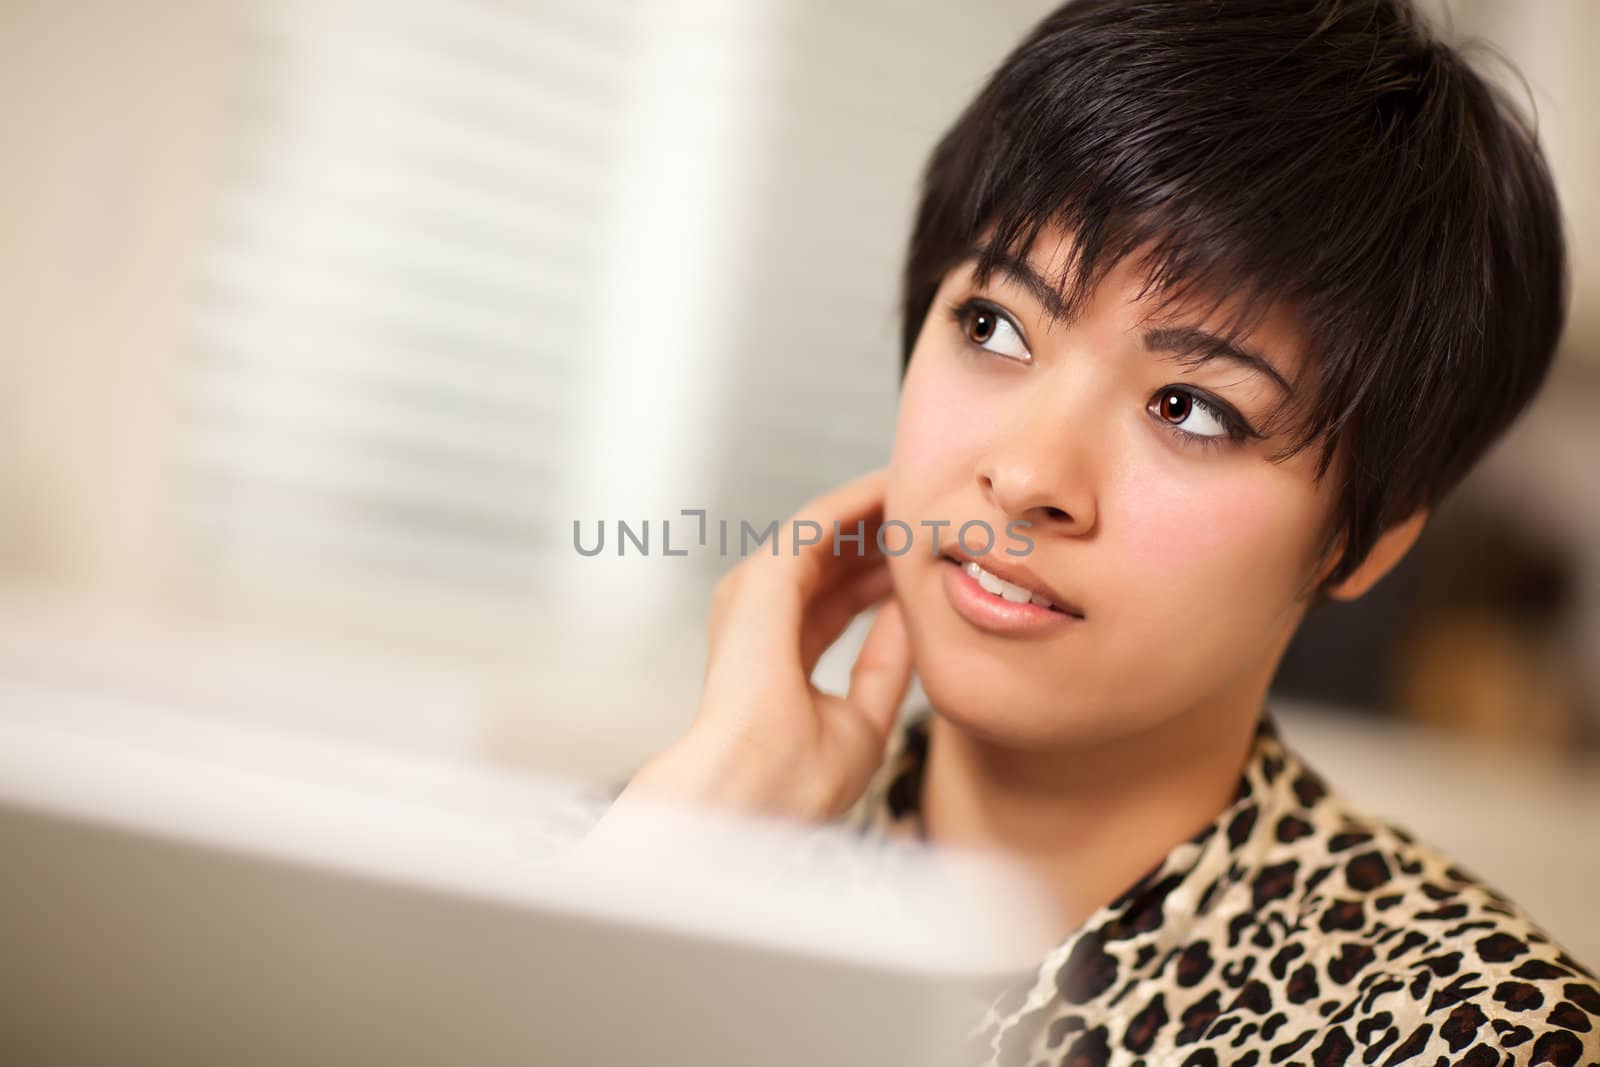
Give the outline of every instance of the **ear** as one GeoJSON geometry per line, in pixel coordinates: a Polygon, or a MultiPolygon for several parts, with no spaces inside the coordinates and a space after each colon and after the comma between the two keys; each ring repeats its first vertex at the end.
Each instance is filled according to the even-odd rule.
{"type": "MultiPolygon", "coordinates": [[[[1354,600],[1365,594],[1404,557],[1417,540],[1431,511],[1425,507],[1418,510],[1405,520],[1389,528],[1377,539],[1368,555],[1359,567],[1344,579],[1326,590],[1329,599],[1354,600]]],[[[1342,536],[1338,547],[1332,555],[1332,560],[1337,560],[1345,542],[1342,536]]],[[[1333,568],[1332,562],[1324,568],[1324,575],[1333,568]]]]}

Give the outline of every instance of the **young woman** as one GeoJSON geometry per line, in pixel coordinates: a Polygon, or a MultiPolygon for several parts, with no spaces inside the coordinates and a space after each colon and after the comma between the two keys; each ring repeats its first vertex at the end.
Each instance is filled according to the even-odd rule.
{"type": "Polygon", "coordinates": [[[1009,56],[935,149],[926,172],[905,271],[902,397],[890,466],[810,502],[792,521],[865,538],[748,557],[716,588],[702,706],[689,733],[638,771],[629,789],[1009,853],[1038,873],[1059,905],[1061,941],[1030,981],[994,1004],[977,1038],[993,1063],[1591,1063],[1600,1061],[1600,992],[1593,977],[1508,901],[1405,832],[1352,809],[1281,742],[1265,696],[1282,653],[1306,612],[1323,600],[1361,596],[1405,555],[1434,507],[1527,405],[1545,378],[1564,320],[1566,269],[1556,196],[1534,139],[1515,111],[1457,52],[1431,38],[1404,0],[1142,0],[1071,3],[1050,16],[1009,56]],[[843,698],[820,693],[808,681],[818,656],[860,610],[882,602],[843,698]],[[931,705],[894,726],[913,668],[931,705]]]}

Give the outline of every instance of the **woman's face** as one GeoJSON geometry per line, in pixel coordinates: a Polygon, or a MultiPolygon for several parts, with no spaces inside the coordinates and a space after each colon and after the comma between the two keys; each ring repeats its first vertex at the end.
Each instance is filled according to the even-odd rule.
{"type": "MultiPolygon", "coordinates": [[[[919,335],[902,388],[884,515],[912,529],[912,549],[890,560],[895,592],[905,610],[919,676],[932,704],[945,718],[997,743],[1031,747],[1095,743],[1139,733],[1187,713],[1254,713],[1301,615],[1333,504],[1337,470],[1319,486],[1314,480],[1315,447],[1277,465],[1268,458],[1285,440],[1236,436],[1260,428],[1286,395],[1270,371],[1225,356],[1198,362],[1190,329],[1219,331],[1225,311],[1149,319],[1154,299],[1137,302],[1141,279],[1131,256],[1110,273],[1077,318],[1053,323],[1038,288],[1018,273],[1056,278],[1070,246],[1048,234],[1019,269],[997,271],[986,288],[975,288],[970,261],[946,275],[919,335]],[[936,523],[938,543],[1081,612],[1080,616],[996,597],[933,546],[936,523]],[[984,524],[995,534],[986,556],[984,524]]],[[[1300,370],[1300,343],[1288,316],[1275,312],[1238,345],[1265,359],[1288,384],[1300,370]]],[[[885,534],[892,550],[904,537],[885,534]]]]}

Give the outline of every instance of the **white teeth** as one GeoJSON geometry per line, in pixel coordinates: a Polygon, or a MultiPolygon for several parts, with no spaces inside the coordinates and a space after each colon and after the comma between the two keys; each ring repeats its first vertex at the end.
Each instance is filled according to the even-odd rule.
{"type": "Polygon", "coordinates": [[[1024,588],[1004,580],[985,570],[975,562],[968,561],[965,566],[966,573],[974,579],[986,591],[1014,603],[1033,603],[1039,606],[1048,608],[1052,606],[1050,601],[1024,588]]]}

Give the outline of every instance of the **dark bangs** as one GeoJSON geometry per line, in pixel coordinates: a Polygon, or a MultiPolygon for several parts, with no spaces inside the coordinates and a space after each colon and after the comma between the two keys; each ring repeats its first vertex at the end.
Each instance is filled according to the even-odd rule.
{"type": "Polygon", "coordinates": [[[1434,40],[1406,4],[1390,0],[1091,2],[1070,3],[1047,18],[1005,61],[935,149],[927,165],[904,273],[902,363],[905,368],[935,292],[948,271],[976,251],[982,281],[1007,257],[1024,257],[1047,226],[1075,236],[1074,259],[1056,280],[1061,316],[1071,317],[1112,268],[1135,252],[1157,307],[1231,308],[1227,332],[1244,334],[1273,306],[1288,307],[1308,344],[1294,394],[1265,429],[1286,440],[1274,462],[1319,445],[1318,480],[1341,458],[1340,504],[1327,540],[1350,539],[1330,584],[1356,569],[1383,530],[1448,493],[1534,396],[1545,377],[1563,325],[1567,287],[1564,245],[1554,188],[1528,122],[1457,51],[1434,40]]]}

